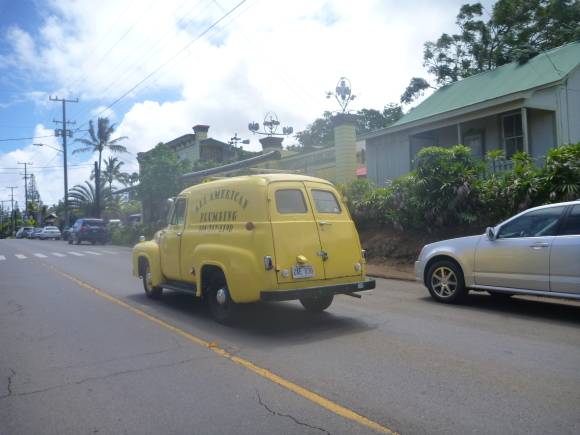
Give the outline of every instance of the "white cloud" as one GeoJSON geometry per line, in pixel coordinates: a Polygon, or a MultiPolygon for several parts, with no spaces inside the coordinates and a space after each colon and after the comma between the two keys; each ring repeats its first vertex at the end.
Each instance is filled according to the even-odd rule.
{"type": "MultiPolygon", "coordinates": [[[[47,108],[47,93],[80,101],[67,107],[68,119],[77,121],[76,127],[86,130],[90,117],[105,116],[118,125],[115,136],[129,136],[124,144],[133,155],[121,155],[128,173],[137,170],[135,154],[193,131],[191,127],[197,124],[210,125],[209,136],[225,142],[237,132],[239,137],[252,139],[249,149],[260,150],[259,136],[252,136],[246,127],[250,121],[261,122],[268,111],[275,111],[283,125],[292,125],[297,132],[326,111],[340,108],[334,99],[325,99],[325,91],[332,90],[341,75],[350,78],[356,98],[350,108],[380,108],[391,102],[397,102],[412,76],[426,77],[422,62],[423,42],[436,39],[443,32],[456,33],[455,17],[463,0],[420,1],[404,2],[389,0],[297,0],[290,2],[271,0],[248,1],[234,12],[235,24],[228,17],[202,37],[199,35],[224,15],[214,1],[189,2],[170,0],[162,2],[137,2],[129,0],[100,0],[98,4],[87,0],[50,0],[38,5],[45,21],[33,35],[14,24],[4,36],[12,47],[12,54],[0,58],[0,70],[23,75],[40,84],[33,95],[41,109],[47,108]],[[47,81],[52,84],[48,89],[40,83],[47,81]]],[[[18,160],[34,159],[35,166],[62,163],[62,158],[46,147],[40,149],[29,144],[16,152],[0,155],[0,167],[16,167],[18,160]]],[[[46,169],[39,173],[41,194],[46,203],[57,202],[62,196],[62,174],[46,169]]],[[[71,169],[74,164],[89,164],[97,158],[88,154],[70,155],[69,188],[88,179],[91,167],[71,169]]],[[[240,0],[220,0],[219,4],[229,12],[240,0]]],[[[40,125],[34,136],[50,135],[54,131],[40,125]]],[[[53,138],[49,143],[60,148],[60,139],[53,138]]],[[[0,181],[11,178],[1,172],[0,181]]],[[[69,143],[69,149],[75,149],[79,144],[69,143]]],[[[292,144],[296,140],[289,138],[283,143],[292,144]]],[[[17,175],[14,183],[22,184],[17,175]]],[[[53,102],[52,113],[58,113],[53,102]]],[[[53,119],[42,119],[45,125],[53,119]]]]}

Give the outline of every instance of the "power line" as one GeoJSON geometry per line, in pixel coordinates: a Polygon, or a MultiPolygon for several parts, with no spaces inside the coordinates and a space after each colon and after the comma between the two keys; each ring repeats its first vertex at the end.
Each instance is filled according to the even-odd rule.
{"type": "Polygon", "coordinates": [[[6,139],[0,139],[0,141],[11,141],[24,140],[28,140],[40,138],[55,137],[52,135],[48,136],[44,136],[30,137],[24,138],[6,139]]]}
{"type": "MultiPolygon", "coordinates": [[[[238,4],[226,14],[213,24],[187,45],[177,53],[147,76],[128,91],[92,118],[93,119],[97,117],[122,99],[155,74],[189,47],[222,21],[240,6],[247,1],[243,0],[238,4]]],[[[87,124],[88,122],[81,125],[81,127],[87,124]]]]}

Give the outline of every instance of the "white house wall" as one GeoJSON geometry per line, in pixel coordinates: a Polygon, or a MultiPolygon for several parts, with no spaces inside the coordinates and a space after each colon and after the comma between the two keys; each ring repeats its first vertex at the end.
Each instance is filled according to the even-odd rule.
{"type": "Polygon", "coordinates": [[[372,180],[380,186],[385,186],[389,180],[391,181],[410,172],[410,159],[409,138],[405,131],[393,134],[382,136],[366,140],[367,154],[367,179],[372,180]]]}
{"type": "Polygon", "coordinates": [[[548,151],[550,149],[555,147],[557,143],[557,137],[555,121],[555,112],[543,110],[532,109],[528,109],[528,115],[530,128],[529,131],[529,151],[532,156],[538,158],[544,156],[548,151]]]}
{"type": "Polygon", "coordinates": [[[562,119],[561,143],[576,144],[580,142],[580,67],[571,73],[567,82],[564,86],[560,87],[559,100],[561,104],[562,119]]]}

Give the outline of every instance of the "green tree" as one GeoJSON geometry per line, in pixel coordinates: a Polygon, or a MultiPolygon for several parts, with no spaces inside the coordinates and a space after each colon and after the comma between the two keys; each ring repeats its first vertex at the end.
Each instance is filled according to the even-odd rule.
{"type": "MultiPolygon", "coordinates": [[[[93,217],[97,216],[97,206],[95,186],[87,180],[84,185],[76,185],[69,190],[68,197],[69,207],[77,214],[83,217],[93,217]]],[[[106,186],[102,179],[99,191],[100,212],[119,212],[119,206],[117,198],[109,187],[106,186]]]]}
{"type": "Polygon", "coordinates": [[[188,184],[181,181],[179,177],[184,174],[191,172],[191,163],[188,159],[182,160],[163,143],[159,143],[155,148],[140,157],[139,161],[140,165],[139,184],[136,188],[138,199],[148,203],[148,210],[145,214],[144,219],[150,222],[154,222],[165,217],[164,211],[167,198],[173,197],[179,194],[188,184]]]}
{"type": "MultiPolygon", "coordinates": [[[[121,171],[121,166],[125,165],[123,162],[119,162],[117,157],[109,156],[107,160],[105,160],[105,168],[101,171],[101,176],[109,185],[109,187],[112,191],[112,182],[117,181],[121,183],[126,187],[129,182],[129,174],[121,171]]],[[[91,177],[92,180],[94,177],[94,168],[91,177]]]]}
{"type": "Polygon", "coordinates": [[[73,151],[73,154],[77,153],[90,151],[99,153],[98,167],[100,172],[101,170],[102,151],[107,150],[116,153],[128,153],[127,149],[123,146],[118,144],[122,141],[128,138],[124,136],[115,139],[111,139],[112,134],[114,133],[115,124],[109,126],[109,122],[108,118],[98,118],[97,124],[98,124],[97,130],[95,133],[94,125],[92,120],[89,121],[89,132],[91,140],[80,138],[74,141],[87,145],[86,147],[77,149],[73,151]]]}
{"type": "Polygon", "coordinates": [[[486,13],[481,3],[467,4],[461,6],[456,23],[461,31],[456,34],[442,34],[438,40],[425,42],[423,54],[423,65],[434,80],[414,77],[401,97],[401,103],[409,104],[422,95],[427,88],[436,88],[514,61],[525,62],[539,53],[580,39],[580,2],[576,0],[499,0],[493,7],[489,20],[484,21],[480,18],[486,13]]]}
{"type": "Polygon", "coordinates": [[[357,134],[367,133],[385,128],[391,125],[400,119],[404,114],[402,106],[395,103],[389,103],[381,112],[375,109],[363,109],[359,112],[360,118],[358,119],[356,128],[357,134]]]}

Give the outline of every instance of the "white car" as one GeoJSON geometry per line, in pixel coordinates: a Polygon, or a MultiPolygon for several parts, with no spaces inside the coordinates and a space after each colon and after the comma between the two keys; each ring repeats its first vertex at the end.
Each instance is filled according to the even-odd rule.
{"type": "Polygon", "coordinates": [[[486,234],[441,241],[425,246],[414,266],[416,280],[423,282],[431,295],[437,302],[452,303],[460,301],[470,290],[485,291],[494,296],[509,296],[515,294],[530,294],[563,298],[580,299],[580,200],[548,205],[527,210],[494,227],[486,228],[486,234]]]}
{"type": "Polygon", "coordinates": [[[39,238],[42,240],[49,239],[51,238],[55,240],[60,239],[61,235],[61,234],[60,230],[56,227],[52,226],[48,226],[43,228],[40,234],[39,238]]]}

